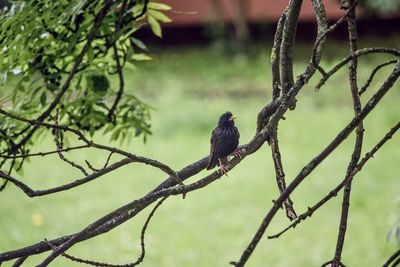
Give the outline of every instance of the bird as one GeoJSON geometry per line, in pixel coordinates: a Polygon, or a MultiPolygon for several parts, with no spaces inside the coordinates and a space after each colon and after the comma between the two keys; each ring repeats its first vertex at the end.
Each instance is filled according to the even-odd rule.
{"type": "Polygon", "coordinates": [[[210,141],[211,145],[209,158],[207,167],[207,171],[213,168],[218,164],[220,173],[225,175],[228,170],[225,166],[228,160],[228,156],[232,154],[241,158],[240,151],[236,148],[238,148],[240,135],[238,130],[234,123],[235,117],[231,112],[227,111],[220,116],[217,127],[213,130],[210,141]]]}

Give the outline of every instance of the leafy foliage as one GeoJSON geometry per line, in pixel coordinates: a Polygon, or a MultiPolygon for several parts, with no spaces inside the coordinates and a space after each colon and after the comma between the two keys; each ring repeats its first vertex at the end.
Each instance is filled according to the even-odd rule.
{"type": "MultiPolygon", "coordinates": [[[[127,63],[135,65],[138,61],[151,59],[144,53],[147,48],[143,42],[134,36],[146,19],[155,35],[162,36],[160,23],[170,21],[162,12],[169,9],[168,5],[140,0],[135,1],[127,0],[121,1],[99,0],[94,1],[84,0],[62,0],[58,1],[44,0],[35,1],[13,1],[11,6],[0,11],[0,76],[4,85],[0,93],[0,105],[23,117],[45,121],[54,122],[54,111],[58,110],[61,123],[77,128],[92,135],[97,131],[111,132],[111,139],[123,140],[131,136],[141,135],[145,138],[150,132],[150,107],[130,93],[124,92],[123,69],[127,63]],[[112,86],[112,76],[118,76],[119,84],[112,86]]],[[[37,137],[41,130],[23,124],[9,118],[3,118],[0,122],[0,150],[5,151],[23,152],[32,141],[27,134],[37,137]]]]}

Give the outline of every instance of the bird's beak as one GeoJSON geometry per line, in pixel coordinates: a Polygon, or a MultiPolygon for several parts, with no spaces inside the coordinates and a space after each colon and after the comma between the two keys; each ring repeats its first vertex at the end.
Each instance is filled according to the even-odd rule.
{"type": "Polygon", "coordinates": [[[232,115],[229,119],[229,121],[232,121],[237,118],[236,116],[232,115]]]}

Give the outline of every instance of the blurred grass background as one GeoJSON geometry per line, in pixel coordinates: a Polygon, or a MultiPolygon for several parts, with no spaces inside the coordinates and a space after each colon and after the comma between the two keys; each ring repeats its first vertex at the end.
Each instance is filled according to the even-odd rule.
{"type": "MultiPolygon", "coordinates": [[[[208,154],[210,135],[221,113],[228,109],[238,116],[237,125],[241,134],[241,143],[247,143],[254,136],[257,112],[271,99],[270,47],[263,44],[250,46],[246,54],[223,53],[219,47],[159,48],[151,49],[153,60],[126,71],[126,87],[154,108],[152,115],[152,134],[145,145],[140,138],[121,144],[112,144],[133,153],[157,159],[177,170],[208,154]]],[[[265,145],[255,154],[248,157],[225,177],[202,189],[188,194],[184,200],[179,196],[170,198],[162,205],[149,225],[146,237],[146,257],[141,266],[227,266],[230,261],[237,260],[249,242],[278,193],[269,146],[265,145]]],[[[15,249],[43,240],[74,233],[105,214],[143,195],[165,179],[165,173],[139,164],[131,164],[88,184],[69,191],[34,199],[30,199],[12,185],[0,194],[0,252],[15,249]]],[[[398,133],[365,167],[354,180],[343,261],[348,266],[379,266],[396,250],[396,243],[387,241],[387,233],[399,218],[399,178],[398,165],[400,161],[398,133]]],[[[320,78],[318,73],[299,94],[296,110],[287,113],[279,128],[279,137],[284,167],[288,184],[307,162],[328,144],[353,116],[346,66],[317,93],[314,88],[320,78]]],[[[341,194],[306,221],[277,240],[268,240],[265,235],[247,266],[318,266],[333,257],[340,215],[341,194]]],[[[140,253],[140,230],[150,210],[148,208],[137,217],[111,232],[75,246],[69,252],[73,255],[100,261],[119,263],[133,262],[140,253]]],[[[343,178],[353,147],[353,134],[293,193],[294,207],[299,214],[327,194],[343,178]]],[[[61,162],[57,156],[42,158],[34,158],[25,168],[22,180],[35,189],[49,188],[79,178],[82,174],[61,162]]],[[[366,134],[363,155],[400,119],[400,92],[398,82],[365,121],[366,134]]],[[[334,41],[327,48],[322,64],[327,70],[346,55],[348,50],[345,43],[334,41]]],[[[379,54],[361,58],[359,64],[359,85],[363,85],[374,65],[384,62],[389,57],[379,54]]],[[[67,153],[70,158],[89,161],[95,166],[102,166],[108,154],[91,150],[67,153]]],[[[300,73],[308,62],[312,44],[300,43],[295,46],[295,73],[300,73]]],[[[266,234],[274,234],[290,223],[282,209],[274,219],[266,234]]],[[[364,104],[391,71],[392,67],[386,67],[376,77],[362,100],[364,104]]],[[[398,48],[399,38],[385,40],[384,44],[377,40],[360,40],[360,47],[378,45],[398,48]]],[[[46,151],[55,148],[50,137],[39,142],[33,151],[46,151]]],[[[25,266],[33,266],[41,261],[44,255],[29,258],[25,266]]],[[[60,257],[53,266],[78,266],[60,257]]],[[[109,138],[99,134],[93,139],[98,142],[109,144],[109,138]]],[[[210,173],[203,171],[186,183],[194,181],[210,173]]],[[[9,261],[1,266],[12,266],[9,261]]]]}

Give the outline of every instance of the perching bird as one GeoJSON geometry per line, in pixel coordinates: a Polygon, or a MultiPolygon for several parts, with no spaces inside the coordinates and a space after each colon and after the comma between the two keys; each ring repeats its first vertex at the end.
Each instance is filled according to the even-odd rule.
{"type": "Polygon", "coordinates": [[[217,127],[213,130],[210,142],[211,146],[209,159],[207,167],[207,170],[214,168],[218,163],[221,173],[224,174],[228,171],[225,166],[228,160],[227,157],[233,153],[237,156],[241,157],[240,153],[236,150],[238,146],[240,134],[234,123],[235,116],[230,112],[226,112],[220,116],[220,118],[217,127]]]}

